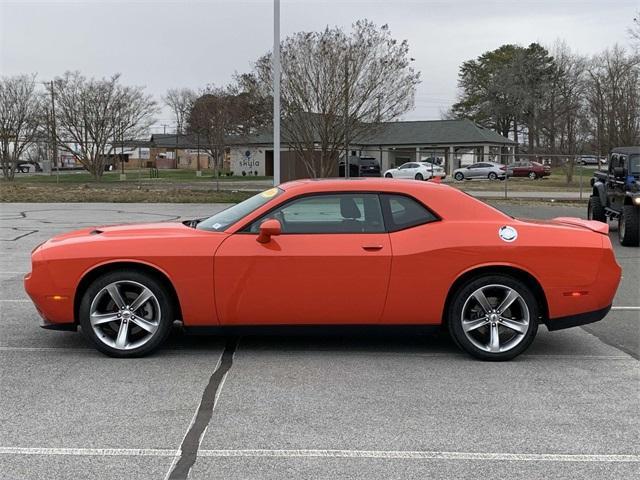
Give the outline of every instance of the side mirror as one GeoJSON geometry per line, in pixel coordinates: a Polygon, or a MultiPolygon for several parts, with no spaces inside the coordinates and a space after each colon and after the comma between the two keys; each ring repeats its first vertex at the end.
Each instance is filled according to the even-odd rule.
{"type": "Polygon", "coordinates": [[[616,167],[613,169],[613,173],[616,178],[620,178],[624,176],[624,168],[622,167],[616,167]]]}
{"type": "Polygon", "coordinates": [[[276,236],[281,234],[281,226],[280,222],[276,219],[268,219],[261,223],[259,230],[259,234],[256,240],[260,243],[268,243],[272,236],[276,236]]]}

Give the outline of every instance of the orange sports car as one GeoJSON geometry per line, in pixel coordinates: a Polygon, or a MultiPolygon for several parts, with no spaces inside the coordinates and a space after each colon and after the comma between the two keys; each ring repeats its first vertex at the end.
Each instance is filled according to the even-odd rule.
{"type": "Polygon", "coordinates": [[[43,328],[81,330],[103,353],[118,357],[140,356],[155,350],[166,338],[175,320],[181,320],[185,328],[216,327],[224,332],[228,327],[357,325],[400,326],[443,326],[462,349],[479,359],[508,360],[523,352],[532,343],[541,322],[551,331],[601,320],[608,313],[622,273],[613,253],[606,223],[571,218],[538,221],[515,219],[450,186],[406,180],[371,179],[298,180],[269,189],[208,218],[182,222],[93,227],[60,235],[37,247],[32,254],[32,270],[25,278],[25,287],[42,318],[43,328]],[[426,294],[419,299],[412,295],[417,287],[426,294]]]}

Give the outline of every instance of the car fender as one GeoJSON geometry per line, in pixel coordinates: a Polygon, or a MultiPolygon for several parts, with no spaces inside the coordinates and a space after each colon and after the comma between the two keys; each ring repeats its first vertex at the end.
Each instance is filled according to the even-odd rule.
{"type": "Polygon", "coordinates": [[[603,206],[607,206],[606,192],[606,188],[604,184],[601,180],[596,180],[593,185],[593,194],[594,196],[598,195],[603,206]]]}
{"type": "Polygon", "coordinates": [[[460,271],[455,275],[455,279],[452,285],[460,280],[460,279],[474,271],[483,269],[496,268],[504,268],[518,270],[532,277],[542,289],[542,284],[538,276],[529,270],[526,266],[510,262],[485,262],[483,263],[479,263],[468,267],[460,271]]]}

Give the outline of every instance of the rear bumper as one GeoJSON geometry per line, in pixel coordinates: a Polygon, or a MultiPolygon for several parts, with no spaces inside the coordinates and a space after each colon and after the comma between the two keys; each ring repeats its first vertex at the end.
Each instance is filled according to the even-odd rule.
{"type": "Polygon", "coordinates": [[[544,322],[550,332],[552,331],[569,328],[596,322],[602,320],[607,315],[611,308],[611,304],[604,308],[597,310],[548,320],[544,322]]]}

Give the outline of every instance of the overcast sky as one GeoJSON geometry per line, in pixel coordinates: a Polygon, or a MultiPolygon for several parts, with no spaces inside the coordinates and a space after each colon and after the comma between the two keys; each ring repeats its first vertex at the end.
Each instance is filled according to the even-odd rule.
{"type": "MultiPolygon", "coordinates": [[[[205,1],[147,0],[124,1],[104,0],[62,1],[0,0],[0,74],[37,73],[41,80],[47,80],[68,70],[79,70],[89,76],[103,77],[119,71],[125,83],[146,86],[148,92],[159,98],[168,88],[185,86],[197,88],[210,83],[221,84],[229,81],[234,71],[250,71],[252,62],[272,47],[272,0],[205,1]]],[[[459,0],[377,0],[283,0],[281,8],[282,36],[301,30],[319,30],[327,25],[349,27],[356,19],[367,18],[378,24],[388,23],[394,38],[408,40],[416,68],[422,72],[422,83],[418,89],[415,109],[406,115],[405,119],[435,119],[455,100],[458,68],[462,62],[507,43],[528,44],[536,41],[548,46],[563,38],[574,51],[591,55],[617,43],[629,45],[627,30],[640,6],[640,0],[508,0],[503,1],[459,0]]],[[[158,124],[172,124],[170,114],[166,110],[159,116],[158,124]]]]}

